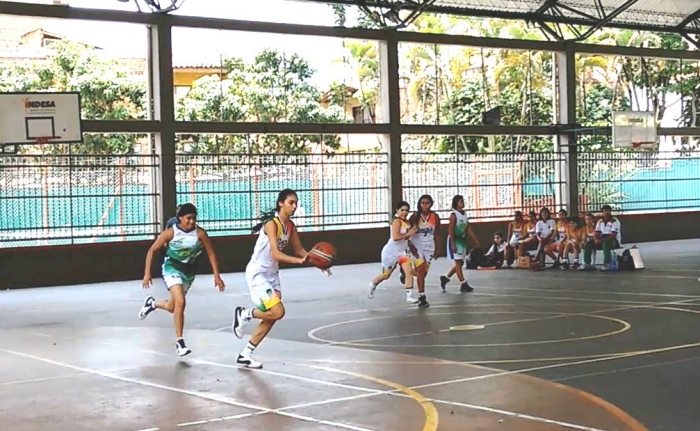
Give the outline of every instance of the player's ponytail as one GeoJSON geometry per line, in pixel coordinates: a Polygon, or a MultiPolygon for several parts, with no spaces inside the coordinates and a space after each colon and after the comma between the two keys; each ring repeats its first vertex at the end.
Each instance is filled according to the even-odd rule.
{"type": "Polygon", "coordinates": [[[278,195],[278,196],[275,208],[265,212],[262,212],[259,218],[260,222],[252,228],[252,233],[256,233],[260,231],[267,222],[273,219],[280,210],[282,205],[291,194],[296,196],[296,192],[290,189],[283,189],[278,195]]]}

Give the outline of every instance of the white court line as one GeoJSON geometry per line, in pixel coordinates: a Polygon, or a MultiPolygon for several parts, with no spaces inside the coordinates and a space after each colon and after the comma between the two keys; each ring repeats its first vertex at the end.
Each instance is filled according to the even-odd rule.
{"type": "Polygon", "coordinates": [[[370,429],[333,421],[319,419],[308,416],[295,414],[237,401],[228,397],[191,390],[187,390],[131,378],[120,376],[115,374],[72,365],[37,356],[0,348],[0,351],[46,363],[100,376],[106,378],[174,392],[197,397],[226,404],[258,411],[261,413],[272,413],[304,421],[326,425],[338,428],[348,429],[354,431],[376,431],[370,429]]]}
{"type": "MultiPolygon", "coordinates": [[[[203,359],[191,358],[190,362],[227,368],[239,369],[244,371],[261,373],[313,383],[364,392],[382,392],[379,390],[371,389],[359,386],[349,385],[301,376],[263,369],[252,369],[237,365],[219,363],[203,359]]],[[[134,349],[160,356],[170,358],[172,355],[145,348],[133,347],[134,349]]],[[[78,338],[61,335],[57,335],[56,338],[63,338],[73,340],[81,340],[78,338]]],[[[98,342],[98,344],[109,346],[114,346],[114,344],[106,342],[98,342]]],[[[117,370],[117,372],[125,370],[117,370]]]]}
{"type": "Polygon", "coordinates": [[[225,364],[202,359],[192,359],[191,362],[227,368],[238,369],[249,372],[261,373],[284,377],[323,385],[347,389],[358,391],[378,394],[382,392],[382,390],[378,390],[357,386],[322,380],[273,371],[261,369],[252,369],[243,367],[239,365],[225,364]]]}
{"type": "MultiPolygon", "coordinates": [[[[668,297],[691,298],[696,298],[700,299],[700,295],[669,294],[640,292],[624,292],[608,291],[586,290],[585,291],[572,289],[553,289],[543,288],[521,287],[484,286],[480,286],[477,288],[510,290],[529,291],[554,292],[580,293],[589,294],[621,295],[638,296],[668,297]]],[[[436,287],[439,285],[431,285],[436,287]]]]}
{"type": "Polygon", "coordinates": [[[42,382],[54,380],[63,379],[81,376],[87,375],[87,373],[75,373],[77,374],[63,375],[33,379],[13,381],[0,383],[0,387],[18,384],[33,383],[38,382],[42,382]]]}
{"type": "Polygon", "coordinates": [[[244,414],[235,415],[231,416],[227,416],[211,419],[195,421],[177,424],[177,427],[184,427],[197,425],[201,425],[209,423],[220,422],[230,420],[240,419],[250,417],[255,415],[259,415],[261,413],[246,413],[244,414]]]}
{"type": "MultiPolygon", "coordinates": [[[[559,421],[542,417],[515,412],[478,405],[455,402],[426,397],[426,402],[456,406],[498,414],[537,422],[557,425],[561,427],[586,431],[606,431],[603,430],[563,421],[559,421]]],[[[397,389],[383,391],[383,394],[405,398],[412,399],[412,397],[404,393],[402,393],[397,389]]],[[[333,369],[334,368],[311,366],[314,368],[344,374],[343,370],[333,369]]],[[[356,396],[351,399],[373,396],[371,394],[363,394],[365,395],[356,396]]],[[[340,399],[336,400],[328,400],[328,403],[339,401],[345,401],[348,399],[340,399]]]]}
{"type": "Polygon", "coordinates": [[[689,362],[693,361],[697,361],[700,357],[696,356],[695,357],[676,360],[660,362],[652,364],[629,367],[620,368],[612,370],[605,371],[593,373],[582,374],[555,379],[551,380],[553,382],[558,382],[572,380],[580,378],[596,376],[636,370],[668,365],[673,364],[689,362]]]}
{"type": "Polygon", "coordinates": [[[542,423],[550,424],[568,428],[586,431],[606,431],[601,429],[566,422],[549,419],[505,410],[492,408],[478,405],[434,399],[429,399],[432,403],[451,405],[498,414],[505,416],[515,417],[521,419],[529,420],[542,423]]]}

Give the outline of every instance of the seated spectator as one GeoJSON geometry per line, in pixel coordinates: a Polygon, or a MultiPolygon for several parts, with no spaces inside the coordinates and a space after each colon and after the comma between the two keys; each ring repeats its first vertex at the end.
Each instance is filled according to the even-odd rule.
{"type": "Polygon", "coordinates": [[[567,219],[568,225],[565,236],[563,253],[564,260],[562,270],[567,270],[571,267],[569,256],[572,252],[574,255],[573,269],[577,269],[581,266],[580,257],[580,252],[582,249],[581,233],[582,229],[579,225],[579,221],[577,217],[571,217],[567,219]]]}
{"type": "MultiPolygon", "coordinates": [[[[580,233],[580,240],[582,245],[582,249],[586,250],[586,245],[590,242],[594,242],[595,238],[595,216],[591,213],[587,213],[585,217],[585,224],[580,233]]],[[[586,271],[595,270],[595,267],[591,264],[592,250],[587,262],[584,251],[584,263],[580,269],[586,271]]],[[[593,243],[593,249],[595,248],[593,243]]]]}
{"type": "Polygon", "coordinates": [[[525,226],[526,235],[520,241],[519,246],[520,256],[525,256],[528,251],[538,250],[539,242],[536,232],[536,227],[538,220],[537,213],[534,211],[530,211],[528,220],[525,226]]]}
{"type": "Polygon", "coordinates": [[[508,242],[505,248],[505,258],[506,262],[511,262],[515,261],[514,267],[518,268],[517,261],[521,254],[521,250],[520,243],[526,236],[527,227],[523,215],[521,211],[516,211],[514,215],[514,220],[509,223],[508,230],[508,242]]]}
{"type": "Polygon", "coordinates": [[[602,214],[602,218],[596,224],[594,236],[594,240],[588,242],[584,248],[584,259],[587,265],[590,265],[591,257],[593,250],[602,250],[604,258],[602,271],[609,271],[612,260],[612,251],[620,247],[621,241],[621,226],[619,220],[611,215],[612,209],[610,205],[605,205],[601,208],[602,214]]]}
{"type": "MultiPolygon", "coordinates": [[[[493,243],[490,248],[484,256],[484,263],[480,265],[481,267],[490,268],[494,267],[498,269],[504,267],[505,252],[507,244],[504,240],[501,232],[495,232],[493,243]]],[[[509,264],[513,262],[511,261],[509,264]]]]}
{"type": "Polygon", "coordinates": [[[558,217],[555,223],[555,227],[556,233],[547,250],[547,255],[554,259],[552,269],[558,269],[563,265],[564,249],[566,245],[566,235],[568,228],[568,222],[567,220],[568,214],[566,210],[562,209],[558,213],[558,217]]]}
{"type": "Polygon", "coordinates": [[[539,263],[538,267],[534,268],[539,270],[544,269],[545,265],[546,256],[548,256],[557,262],[557,257],[553,254],[551,246],[557,235],[557,229],[556,222],[551,219],[551,213],[549,209],[544,206],[540,211],[540,219],[536,225],[536,234],[539,242],[539,246],[537,250],[537,256],[539,263]]]}

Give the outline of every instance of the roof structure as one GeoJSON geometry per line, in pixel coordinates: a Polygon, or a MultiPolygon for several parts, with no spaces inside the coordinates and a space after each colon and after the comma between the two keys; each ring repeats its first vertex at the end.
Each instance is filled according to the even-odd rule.
{"type": "Polygon", "coordinates": [[[567,27],[575,36],[575,40],[583,40],[602,27],[613,27],[682,34],[690,39],[690,35],[700,35],[700,0],[304,0],[335,4],[354,5],[359,7],[377,22],[389,27],[402,27],[408,24],[422,12],[431,12],[465,16],[473,16],[524,20],[531,23],[540,25],[547,34],[559,40],[564,40],[563,26],[567,27]]]}

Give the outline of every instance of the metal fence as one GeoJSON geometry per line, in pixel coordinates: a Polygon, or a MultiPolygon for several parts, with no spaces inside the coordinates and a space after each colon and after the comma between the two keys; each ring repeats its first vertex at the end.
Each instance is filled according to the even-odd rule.
{"type": "Polygon", "coordinates": [[[295,222],[300,231],[349,229],[386,226],[388,219],[387,209],[389,205],[388,155],[383,153],[343,153],[339,154],[282,154],[262,155],[258,154],[178,155],[176,159],[177,198],[179,203],[190,202],[198,207],[198,222],[213,235],[230,235],[249,234],[256,223],[260,213],[275,207],[278,192],[287,187],[298,192],[299,206],[295,215],[295,222]]]}
{"type": "Polygon", "coordinates": [[[682,151],[650,152],[630,151],[628,152],[583,152],[578,155],[578,171],[580,211],[585,212],[597,212],[603,204],[610,204],[616,213],[651,212],[661,212],[700,209],[700,151],[682,151]]]}
{"type": "Polygon", "coordinates": [[[156,156],[92,156],[70,155],[0,155],[0,247],[18,247],[89,243],[145,239],[152,239],[157,227],[155,208],[157,194],[154,188],[154,175],[158,165],[156,156]]]}
{"type": "MultiPolygon", "coordinates": [[[[384,153],[343,153],[339,154],[270,155],[248,154],[203,155],[181,154],[175,159],[178,203],[191,202],[199,206],[199,223],[214,235],[248,234],[261,212],[274,207],[278,191],[288,187],[297,191],[300,201],[295,220],[301,230],[332,230],[386,226],[389,220],[389,156],[384,153]]],[[[6,155],[0,157],[0,248],[153,239],[160,227],[156,214],[158,156],[6,155]]],[[[436,201],[435,209],[446,218],[453,195],[460,194],[465,197],[466,209],[474,221],[510,218],[515,210],[526,211],[543,207],[560,208],[566,155],[554,152],[536,153],[484,153],[476,154],[402,153],[403,196],[413,207],[421,194],[430,193],[436,201]]],[[[582,152],[578,154],[579,207],[582,212],[597,212],[602,204],[612,204],[616,213],[655,212],[700,209],[700,152],[631,152],[582,152]]]]}
{"type": "Polygon", "coordinates": [[[435,201],[434,209],[443,217],[448,217],[453,196],[459,194],[464,196],[466,210],[472,220],[484,220],[510,218],[515,210],[527,211],[531,209],[538,211],[543,206],[547,206],[551,209],[560,207],[561,203],[558,192],[564,185],[561,176],[557,177],[557,167],[562,170],[566,158],[563,154],[552,152],[540,153],[482,153],[478,154],[458,153],[403,153],[402,158],[403,192],[405,198],[412,206],[416,205],[419,197],[425,193],[430,194],[435,201]]]}

